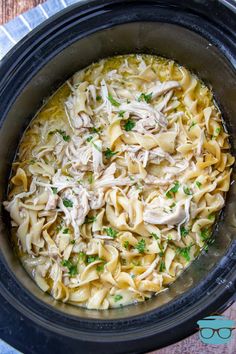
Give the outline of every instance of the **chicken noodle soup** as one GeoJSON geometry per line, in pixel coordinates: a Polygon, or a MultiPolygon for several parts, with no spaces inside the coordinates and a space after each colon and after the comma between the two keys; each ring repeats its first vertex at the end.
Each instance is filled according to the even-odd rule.
{"type": "Polygon", "coordinates": [[[222,209],[229,186],[231,169],[234,159],[230,153],[228,136],[223,127],[220,112],[213,100],[212,93],[199,79],[174,61],[151,55],[125,55],[102,60],[78,72],[51,97],[28,127],[21,141],[17,157],[13,164],[8,199],[4,204],[12,219],[12,232],[22,263],[42,290],[49,293],[56,299],[92,309],[105,309],[142,301],[164,290],[175,280],[206,245],[218,212],[222,209]]]}

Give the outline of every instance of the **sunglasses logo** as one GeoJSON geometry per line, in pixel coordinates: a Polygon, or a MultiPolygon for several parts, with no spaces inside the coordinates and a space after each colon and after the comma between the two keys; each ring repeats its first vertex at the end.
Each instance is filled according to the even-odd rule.
{"type": "Polygon", "coordinates": [[[231,340],[234,327],[234,321],[226,318],[227,317],[221,316],[210,316],[198,321],[197,323],[199,326],[199,337],[202,342],[206,344],[225,344],[229,342],[231,340]]]}

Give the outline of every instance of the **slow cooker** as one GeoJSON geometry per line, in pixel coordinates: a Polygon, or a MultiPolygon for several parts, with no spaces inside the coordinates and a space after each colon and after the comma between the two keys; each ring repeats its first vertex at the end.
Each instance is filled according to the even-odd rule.
{"type": "MultiPolygon", "coordinates": [[[[165,0],[129,1],[119,0],[111,1],[93,0],[73,5],[48,20],[28,35],[5,56],[0,66],[0,140],[1,144],[0,155],[0,194],[1,202],[5,200],[11,165],[22,133],[38,109],[47,97],[75,72],[99,59],[117,54],[140,53],[156,54],[173,59],[185,66],[195,73],[213,89],[216,101],[222,112],[226,128],[230,134],[233,154],[235,155],[236,119],[236,24],[234,11],[224,5],[227,1],[205,1],[201,0],[183,1],[165,0]]],[[[10,239],[10,222],[1,205],[0,301],[2,324],[1,337],[23,353],[104,353],[138,353],[145,352],[171,344],[193,333],[197,328],[197,321],[211,314],[222,311],[234,301],[236,282],[236,189],[234,168],[231,187],[228,194],[225,207],[214,230],[214,243],[170,286],[169,290],[143,303],[116,309],[101,311],[89,310],[57,302],[49,295],[42,292],[28,276],[13,251],[10,239]]]]}

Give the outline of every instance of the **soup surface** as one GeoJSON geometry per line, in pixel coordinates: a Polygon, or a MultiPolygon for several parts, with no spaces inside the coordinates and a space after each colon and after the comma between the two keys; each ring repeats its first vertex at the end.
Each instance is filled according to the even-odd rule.
{"type": "Polygon", "coordinates": [[[18,254],[24,266],[42,290],[49,293],[56,299],[92,309],[105,309],[142,301],[166,289],[183,271],[207,244],[217,215],[224,205],[225,195],[230,185],[230,166],[235,162],[229,151],[228,134],[224,131],[220,112],[213,100],[212,93],[198,78],[172,60],[150,55],[126,55],[104,59],[78,72],[50,98],[33,120],[22,138],[16,158],[13,164],[8,199],[4,204],[12,219],[12,233],[18,254]]]}

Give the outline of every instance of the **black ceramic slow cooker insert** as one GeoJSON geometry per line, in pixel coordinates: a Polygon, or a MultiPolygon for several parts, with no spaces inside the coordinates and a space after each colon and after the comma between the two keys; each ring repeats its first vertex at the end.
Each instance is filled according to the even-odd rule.
{"type": "MultiPolygon", "coordinates": [[[[216,101],[222,111],[226,127],[231,137],[232,152],[235,156],[236,120],[236,76],[235,13],[218,1],[193,0],[189,1],[160,0],[134,1],[130,0],[102,1],[95,0],[79,3],[69,7],[42,24],[12,49],[2,62],[0,69],[0,140],[1,144],[0,155],[0,196],[1,202],[6,199],[7,185],[12,161],[22,133],[44,100],[48,96],[76,71],[102,58],[118,54],[139,53],[158,54],[175,60],[195,73],[213,89],[216,101]]],[[[1,206],[0,295],[1,318],[4,324],[0,337],[24,353],[112,353],[140,353],[171,344],[193,333],[197,327],[197,321],[212,313],[222,311],[232,303],[236,285],[236,186],[232,184],[227,199],[226,204],[214,233],[215,241],[209,248],[208,253],[204,253],[170,286],[169,290],[143,303],[116,309],[101,311],[89,310],[58,302],[48,295],[43,293],[29,277],[12,250],[9,234],[10,225],[8,217],[1,206]]],[[[232,180],[236,179],[234,170],[232,180]]]]}

